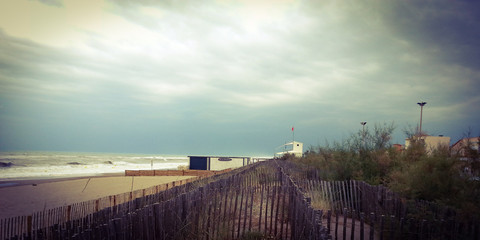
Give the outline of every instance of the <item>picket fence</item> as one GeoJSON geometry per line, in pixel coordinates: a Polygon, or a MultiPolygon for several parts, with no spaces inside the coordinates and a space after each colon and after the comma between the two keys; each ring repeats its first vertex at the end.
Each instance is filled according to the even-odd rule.
{"type": "Polygon", "coordinates": [[[127,199],[123,199],[110,206],[102,205],[100,200],[96,200],[94,204],[78,204],[84,208],[68,207],[71,215],[65,216],[65,208],[54,209],[32,216],[0,220],[0,239],[7,239],[237,239],[259,235],[279,239],[328,239],[327,229],[321,226],[320,210],[314,210],[290,178],[281,172],[275,161],[252,164],[246,167],[210,177],[193,181],[171,188],[145,194],[149,190],[142,191],[142,197],[133,192],[127,194],[127,199]]]}
{"type": "Polygon", "coordinates": [[[324,224],[329,231],[333,239],[415,239],[471,239],[476,240],[480,239],[480,219],[465,219],[457,215],[456,211],[452,208],[425,201],[409,201],[383,186],[373,186],[361,181],[324,181],[319,178],[319,170],[286,161],[278,161],[297,184],[306,197],[311,199],[312,205],[318,209],[328,209],[324,224]]]}
{"type": "Polygon", "coordinates": [[[103,209],[120,205],[131,205],[133,200],[165,191],[176,186],[195,181],[197,178],[189,178],[191,179],[180,180],[130,192],[113,195],[96,199],[50,209],[43,211],[34,212],[33,215],[12,217],[13,218],[0,219],[0,239],[7,239],[12,236],[20,236],[26,233],[31,232],[36,229],[41,229],[71,221],[78,220],[103,209]]]}
{"type": "Polygon", "coordinates": [[[455,211],[431,203],[421,202],[410,204],[396,194],[381,186],[373,186],[357,181],[321,181],[317,170],[289,162],[273,160],[254,164],[228,172],[192,181],[166,189],[160,188],[139,193],[130,193],[113,204],[102,204],[98,199],[98,207],[91,207],[65,217],[65,211],[60,208],[41,213],[39,217],[23,217],[0,220],[0,239],[312,239],[316,240],[337,239],[478,239],[479,233],[478,221],[462,221],[456,218],[455,211]],[[431,218],[412,218],[423,214],[431,218]]]}

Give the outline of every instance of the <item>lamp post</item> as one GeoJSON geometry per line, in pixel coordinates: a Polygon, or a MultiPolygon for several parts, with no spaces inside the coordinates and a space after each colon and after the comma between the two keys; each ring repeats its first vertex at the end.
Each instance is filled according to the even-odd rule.
{"type": "Polygon", "coordinates": [[[365,149],[365,126],[367,122],[361,122],[359,123],[363,126],[362,135],[363,146],[365,149]]]}
{"type": "Polygon", "coordinates": [[[421,108],[420,123],[419,132],[420,137],[422,134],[422,124],[423,110],[423,106],[427,104],[426,102],[419,102],[417,103],[421,108]]]}
{"type": "Polygon", "coordinates": [[[367,122],[360,122],[361,125],[363,125],[363,133],[365,130],[365,126],[367,122]]]}

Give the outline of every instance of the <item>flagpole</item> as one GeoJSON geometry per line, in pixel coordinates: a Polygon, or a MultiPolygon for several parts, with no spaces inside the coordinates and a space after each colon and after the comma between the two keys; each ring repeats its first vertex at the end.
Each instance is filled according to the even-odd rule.
{"type": "Polygon", "coordinates": [[[294,129],[293,125],[292,128],[293,142],[292,143],[296,142],[295,141],[294,129]]]}

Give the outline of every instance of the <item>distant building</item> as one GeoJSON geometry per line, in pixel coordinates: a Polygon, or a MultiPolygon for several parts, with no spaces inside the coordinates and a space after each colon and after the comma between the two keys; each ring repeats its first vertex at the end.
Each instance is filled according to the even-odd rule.
{"type": "Polygon", "coordinates": [[[469,138],[464,138],[458,141],[454,144],[452,145],[451,150],[452,154],[457,154],[461,157],[465,158],[472,157],[468,155],[471,154],[476,152],[478,155],[480,152],[479,144],[480,140],[480,137],[473,137],[469,138]]]}
{"type": "Polygon", "coordinates": [[[479,149],[480,141],[480,137],[474,137],[470,138],[464,138],[458,141],[452,145],[451,149],[451,153],[459,157],[464,161],[464,165],[463,172],[465,176],[469,176],[472,179],[479,181],[480,179],[480,170],[475,166],[480,156],[480,147],[479,149]]]}
{"type": "MultiPolygon", "coordinates": [[[[420,136],[414,136],[415,140],[417,140],[423,142],[427,153],[430,154],[436,149],[440,147],[449,147],[450,145],[450,137],[446,137],[441,135],[439,136],[433,136],[424,135],[420,136]]],[[[405,142],[405,149],[408,149],[412,142],[412,139],[407,138],[405,142]]]]}
{"type": "Polygon", "coordinates": [[[194,170],[222,170],[230,168],[237,168],[245,166],[254,162],[252,160],[250,157],[232,157],[210,156],[189,156],[189,165],[190,163],[189,169],[194,170]]]}
{"type": "Polygon", "coordinates": [[[403,145],[399,144],[393,144],[393,149],[394,147],[395,151],[400,152],[402,152],[404,148],[403,145]]]}
{"type": "Polygon", "coordinates": [[[296,157],[302,157],[303,155],[303,143],[295,141],[292,141],[281,146],[278,148],[284,148],[284,151],[278,152],[274,155],[277,156],[282,156],[286,154],[292,154],[296,157]]]}

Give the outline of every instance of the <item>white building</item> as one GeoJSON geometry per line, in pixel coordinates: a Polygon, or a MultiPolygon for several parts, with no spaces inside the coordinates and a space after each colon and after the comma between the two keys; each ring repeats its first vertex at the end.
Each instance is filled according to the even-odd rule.
{"type": "Polygon", "coordinates": [[[286,154],[292,154],[296,157],[302,157],[303,155],[303,143],[295,141],[294,141],[287,143],[277,148],[283,148],[284,151],[279,152],[275,153],[275,156],[282,156],[286,154]]]}
{"type": "MultiPolygon", "coordinates": [[[[414,136],[414,138],[416,138],[420,141],[422,141],[425,145],[426,152],[430,154],[431,153],[436,149],[440,147],[447,147],[447,149],[450,145],[450,137],[440,136],[428,136],[422,135],[424,136],[414,136]]],[[[407,150],[411,143],[411,139],[406,139],[405,144],[405,150],[406,148],[407,150]]]]}
{"type": "Polygon", "coordinates": [[[237,168],[245,166],[254,162],[252,160],[250,157],[231,157],[209,156],[189,156],[189,169],[194,170],[222,170],[230,168],[237,168]]]}

